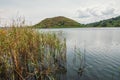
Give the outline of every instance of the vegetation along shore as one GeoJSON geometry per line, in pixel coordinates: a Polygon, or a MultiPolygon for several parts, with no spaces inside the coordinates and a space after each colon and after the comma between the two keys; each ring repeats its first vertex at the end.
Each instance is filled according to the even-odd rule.
{"type": "Polygon", "coordinates": [[[42,79],[46,80],[53,77],[53,73],[54,74],[59,71],[63,71],[66,72],[66,43],[65,39],[61,38],[59,38],[56,34],[52,33],[49,33],[39,32],[34,29],[30,28],[22,27],[11,26],[10,28],[1,28],[0,31],[0,80],[44,80],[42,79]]]}

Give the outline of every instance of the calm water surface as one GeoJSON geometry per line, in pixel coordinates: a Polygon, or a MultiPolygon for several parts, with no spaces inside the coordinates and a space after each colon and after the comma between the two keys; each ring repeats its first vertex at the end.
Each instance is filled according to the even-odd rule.
{"type": "Polygon", "coordinates": [[[120,80],[120,28],[67,28],[63,29],[42,29],[42,31],[51,31],[55,32],[62,31],[64,36],[65,38],[66,36],[67,52],[67,71],[66,76],[62,75],[64,76],[61,75],[61,79],[60,77],[59,80],[120,80]],[[75,58],[74,51],[75,48],[85,55],[85,59],[84,63],[85,68],[83,73],[81,77],[80,73],[79,75],[77,71],[79,69],[80,65],[80,61],[78,57],[77,58],[77,59],[75,58]],[[77,60],[74,60],[75,59],[77,60]]]}

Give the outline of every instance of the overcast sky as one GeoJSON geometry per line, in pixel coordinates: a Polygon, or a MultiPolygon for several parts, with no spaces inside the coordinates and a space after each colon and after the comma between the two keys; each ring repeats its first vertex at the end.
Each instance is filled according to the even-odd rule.
{"type": "Polygon", "coordinates": [[[98,21],[100,20],[109,18],[114,17],[120,15],[120,0],[0,0],[0,23],[6,22],[7,21],[17,16],[24,16],[28,22],[34,24],[39,22],[45,18],[57,16],[63,16],[68,17],[77,21],[81,23],[88,23],[98,21]]]}

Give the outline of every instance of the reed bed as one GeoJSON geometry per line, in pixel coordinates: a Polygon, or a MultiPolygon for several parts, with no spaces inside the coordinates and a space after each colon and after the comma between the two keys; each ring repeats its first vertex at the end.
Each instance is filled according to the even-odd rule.
{"type": "MultiPolygon", "coordinates": [[[[0,80],[50,80],[50,75],[54,74],[58,71],[64,70],[66,69],[66,43],[65,39],[60,38],[53,33],[38,32],[37,30],[31,28],[17,27],[12,27],[10,28],[6,28],[0,29],[0,80]]],[[[51,80],[53,79],[52,77],[51,80]]]]}

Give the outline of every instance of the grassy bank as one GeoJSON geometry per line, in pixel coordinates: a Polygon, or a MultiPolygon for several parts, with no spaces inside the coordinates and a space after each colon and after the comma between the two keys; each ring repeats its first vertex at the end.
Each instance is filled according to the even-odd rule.
{"type": "Polygon", "coordinates": [[[30,79],[37,80],[37,79],[40,80],[47,78],[51,78],[49,76],[54,73],[58,71],[64,67],[65,69],[66,57],[66,45],[65,40],[58,37],[53,33],[49,33],[39,32],[33,29],[29,28],[20,28],[12,27],[10,28],[5,29],[0,29],[0,80],[26,80],[30,79]]]}

